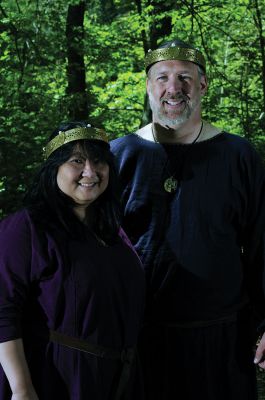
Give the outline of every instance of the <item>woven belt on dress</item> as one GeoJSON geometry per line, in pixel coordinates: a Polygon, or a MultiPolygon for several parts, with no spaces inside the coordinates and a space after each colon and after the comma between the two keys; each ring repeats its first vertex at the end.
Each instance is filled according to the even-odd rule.
{"type": "Polygon", "coordinates": [[[135,349],[133,348],[124,349],[121,351],[109,348],[104,347],[99,345],[89,343],[85,340],[73,337],[54,331],[50,331],[50,339],[51,341],[68,347],[94,355],[101,358],[111,359],[115,360],[119,360],[122,362],[131,362],[134,354],[135,349]]]}
{"type": "Polygon", "coordinates": [[[120,376],[115,393],[114,400],[120,400],[125,390],[130,377],[131,366],[135,355],[135,348],[124,349],[121,351],[109,348],[104,347],[86,342],[85,340],[73,337],[54,331],[50,331],[50,341],[60,344],[64,346],[94,355],[101,358],[108,359],[118,360],[122,362],[122,367],[120,376]]]}

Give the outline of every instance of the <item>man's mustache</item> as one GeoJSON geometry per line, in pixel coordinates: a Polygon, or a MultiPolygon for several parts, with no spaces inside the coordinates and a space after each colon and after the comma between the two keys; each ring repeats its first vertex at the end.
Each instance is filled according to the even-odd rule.
{"type": "Polygon", "coordinates": [[[169,100],[182,101],[184,101],[188,102],[190,100],[188,96],[186,95],[178,95],[172,96],[172,95],[170,96],[166,96],[161,98],[160,101],[161,103],[165,102],[169,100]]]}

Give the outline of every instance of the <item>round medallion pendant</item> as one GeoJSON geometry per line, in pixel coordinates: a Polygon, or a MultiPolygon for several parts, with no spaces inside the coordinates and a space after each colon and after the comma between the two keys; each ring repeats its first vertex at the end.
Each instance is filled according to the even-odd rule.
{"type": "Polygon", "coordinates": [[[178,181],[172,176],[168,178],[164,181],[164,187],[165,191],[169,192],[167,193],[172,193],[176,191],[177,190],[178,182],[178,181]]]}

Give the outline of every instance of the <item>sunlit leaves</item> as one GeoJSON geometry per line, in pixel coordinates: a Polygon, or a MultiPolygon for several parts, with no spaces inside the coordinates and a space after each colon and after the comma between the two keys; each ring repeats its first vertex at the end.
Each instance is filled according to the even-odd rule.
{"type": "MultiPolygon", "coordinates": [[[[166,16],[171,18],[172,33],[158,37],[158,43],[176,37],[201,48],[206,57],[209,83],[209,90],[203,101],[203,116],[222,128],[241,135],[245,135],[262,147],[264,140],[265,122],[262,116],[264,105],[262,60],[256,4],[264,22],[265,4],[259,0],[218,1],[198,0],[171,0],[89,0],[87,4],[84,25],[84,57],[86,69],[86,79],[89,104],[88,115],[92,122],[106,128],[112,138],[136,130],[141,122],[144,107],[145,77],[143,64],[144,52],[144,40],[150,45],[151,26],[159,28],[166,16]]],[[[0,213],[13,211],[21,204],[21,195],[26,188],[36,167],[42,160],[41,150],[44,143],[60,121],[67,120],[71,99],[66,95],[67,81],[67,57],[65,32],[67,11],[70,4],[79,4],[79,0],[31,0],[1,0],[0,5],[0,202],[0,213]]]]}

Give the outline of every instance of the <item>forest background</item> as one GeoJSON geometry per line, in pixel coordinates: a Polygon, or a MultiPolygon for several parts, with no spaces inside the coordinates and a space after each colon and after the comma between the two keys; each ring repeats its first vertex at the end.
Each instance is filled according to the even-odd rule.
{"type": "Polygon", "coordinates": [[[112,138],[126,134],[149,122],[151,116],[145,93],[145,76],[143,64],[144,53],[155,47],[163,41],[177,37],[201,49],[206,56],[208,77],[210,84],[208,95],[203,99],[204,118],[225,130],[248,138],[265,158],[265,44],[264,27],[265,3],[260,0],[226,0],[221,2],[205,0],[93,0],[89,1],[65,0],[0,0],[0,218],[19,208],[24,193],[36,169],[42,160],[42,147],[51,133],[61,121],[85,119],[100,127],[104,127],[112,138]]]}
{"type": "MultiPolygon", "coordinates": [[[[105,128],[111,138],[124,135],[149,122],[151,115],[145,92],[144,54],[162,42],[176,37],[188,42],[201,49],[206,56],[208,77],[210,84],[209,90],[203,101],[203,117],[223,129],[245,137],[250,140],[265,159],[265,40],[264,28],[265,2],[261,0],[213,0],[93,0],[89,1],[45,0],[0,0],[0,218],[20,208],[23,195],[42,159],[42,148],[51,133],[61,121],[85,119],[99,127],[105,128]]],[[[259,399],[265,399],[264,377],[259,375],[259,399]]]]}

